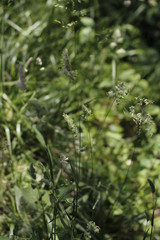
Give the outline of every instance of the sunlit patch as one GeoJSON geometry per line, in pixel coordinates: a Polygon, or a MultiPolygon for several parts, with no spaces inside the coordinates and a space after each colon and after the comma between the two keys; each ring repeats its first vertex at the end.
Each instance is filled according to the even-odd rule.
{"type": "Polygon", "coordinates": [[[130,166],[132,164],[132,160],[130,159],[129,158],[126,162],[127,166],[130,166]]]}

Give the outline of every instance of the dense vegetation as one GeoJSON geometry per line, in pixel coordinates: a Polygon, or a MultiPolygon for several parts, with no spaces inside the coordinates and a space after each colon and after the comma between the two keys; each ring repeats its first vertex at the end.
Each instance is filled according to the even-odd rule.
{"type": "Polygon", "coordinates": [[[160,163],[160,123],[160,97],[159,93],[160,85],[159,55],[160,45],[160,22],[159,18],[160,2],[156,0],[42,0],[35,1],[26,0],[1,0],[0,7],[0,22],[1,26],[0,43],[0,122],[1,126],[0,133],[1,140],[0,155],[0,240],[14,239],[49,240],[73,239],[118,240],[160,239],[160,199],[159,195],[160,189],[160,163]]]}

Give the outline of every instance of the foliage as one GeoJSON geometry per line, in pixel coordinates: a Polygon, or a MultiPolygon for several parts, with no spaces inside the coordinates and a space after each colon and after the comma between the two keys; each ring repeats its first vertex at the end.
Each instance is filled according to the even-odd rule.
{"type": "Polygon", "coordinates": [[[0,106],[1,139],[0,160],[0,227],[1,239],[30,239],[35,240],[86,239],[159,239],[159,149],[159,122],[160,118],[159,101],[159,24],[158,20],[160,3],[156,0],[140,1],[115,1],[87,0],[62,0],[16,1],[5,0],[0,3],[1,29],[0,61],[1,77],[0,106]]]}

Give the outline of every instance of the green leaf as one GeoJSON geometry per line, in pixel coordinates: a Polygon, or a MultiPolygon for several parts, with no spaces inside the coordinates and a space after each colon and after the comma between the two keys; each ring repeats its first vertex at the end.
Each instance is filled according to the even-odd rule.
{"type": "Polygon", "coordinates": [[[147,221],[147,223],[150,219],[148,211],[145,211],[145,213],[147,221]]]}
{"type": "Polygon", "coordinates": [[[69,186],[70,187],[65,187],[60,189],[59,192],[60,190],[60,195],[58,196],[57,203],[61,202],[62,201],[64,197],[68,196],[68,194],[70,194],[73,190],[73,188],[69,186]]]}
{"type": "Polygon", "coordinates": [[[36,179],[35,168],[34,169],[33,164],[32,162],[29,169],[29,173],[33,179],[36,179]]]}
{"type": "Polygon", "coordinates": [[[81,17],[81,21],[83,25],[88,26],[94,26],[94,22],[92,18],[86,17],[81,17]]]}
{"type": "Polygon", "coordinates": [[[36,134],[36,137],[42,146],[42,147],[46,148],[46,144],[42,134],[40,132],[35,126],[32,126],[32,128],[36,134]]]}
{"type": "Polygon", "coordinates": [[[27,205],[29,208],[34,207],[35,207],[35,202],[38,201],[39,196],[38,194],[38,190],[36,189],[31,188],[33,187],[29,187],[21,189],[17,186],[15,186],[15,197],[17,209],[19,213],[25,212],[27,205]]]}
{"type": "Polygon", "coordinates": [[[149,179],[147,179],[150,186],[151,190],[154,195],[155,192],[155,186],[153,182],[149,179]]]}

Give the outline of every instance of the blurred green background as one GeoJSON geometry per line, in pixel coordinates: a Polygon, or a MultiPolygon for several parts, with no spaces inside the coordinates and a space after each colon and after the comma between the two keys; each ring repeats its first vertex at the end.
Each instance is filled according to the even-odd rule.
{"type": "Polygon", "coordinates": [[[43,0],[36,1],[23,0],[1,0],[0,7],[0,23],[1,27],[0,42],[0,122],[1,126],[0,133],[0,229],[1,239],[30,239],[34,240],[89,239],[101,240],[160,239],[160,199],[159,195],[160,147],[160,107],[160,67],[159,62],[160,40],[160,2],[156,0],[43,0]]]}

